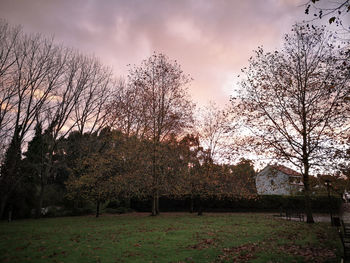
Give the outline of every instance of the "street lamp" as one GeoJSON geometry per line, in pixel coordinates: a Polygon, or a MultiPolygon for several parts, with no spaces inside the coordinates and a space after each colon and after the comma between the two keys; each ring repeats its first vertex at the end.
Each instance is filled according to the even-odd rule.
{"type": "Polygon", "coordinates": [[[333,225],[333,220],[332,209],[331,204],[330,189],[331,184],[329,183],[332,182],[328,179],[325,180],[325,184],[327,188],[327,189],[329,204],[329,210],[331,222],[332,227],[333,225]]]}

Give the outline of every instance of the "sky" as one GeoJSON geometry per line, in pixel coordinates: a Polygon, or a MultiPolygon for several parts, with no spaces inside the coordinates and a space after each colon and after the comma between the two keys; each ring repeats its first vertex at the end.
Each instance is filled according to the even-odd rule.
{"type": "Polygon", "coordinates": [[[237,76],[242,68],[248,65],[248,60],[258,46],[262,46],[267,50],[273,50],[280,47],[283,42],[283,35],[289,32],[293,24],[307,18],[304,14],[304,0],[157,0],[0,0],[0,18],[7,20],[11,25],[22,25],[26,32],[41,33],[46,36],[54,36],[56,42],[75,48],[88,55],[96,55],[104,65],[112,67],[116,77],[126,77],[130,65],[139,65],[141,61],[156,52],[165,53],[170,59],[179,61],[184,72],[191,75],[193,79],[189,91],[194,102],[200,106],[206,105],[209,101],[213,101],[222,106],[229,103],[229,98],[237,84],[237,76]]]}

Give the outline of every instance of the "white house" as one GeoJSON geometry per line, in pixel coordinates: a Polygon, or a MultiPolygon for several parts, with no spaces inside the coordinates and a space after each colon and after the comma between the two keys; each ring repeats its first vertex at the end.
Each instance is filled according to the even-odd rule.
{"type": "Polygon", "coordinates": [[[301,191],[303,189],[302,176],[301,174],[291,169],[281,165],[268,165],[261,171],[257,174],[256,179],[256,185],[257,193],[261,195],[290,195],[297,192],[301,191]]]}

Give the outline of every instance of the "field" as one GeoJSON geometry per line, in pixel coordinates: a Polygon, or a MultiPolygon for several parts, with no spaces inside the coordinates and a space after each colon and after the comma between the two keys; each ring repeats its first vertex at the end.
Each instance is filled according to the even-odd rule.
{"type": "Polygon", "coordinates": [[[103,215],[97,219],[91,216],[57,218],[34,220],[20,220],[9,223],[5,222],[0,222],[0,262],[7,262],[179,262],[327,262],[339,262],[342,250],[336,229],[325,223],[319,223],[311,225],[301,222],[287,221],[273,217],[267,214],[208,214],[200,216],[183,213],[164,213],[157,217],[152,217],[144,213],[133,213],[126,215],[103,215]]]}

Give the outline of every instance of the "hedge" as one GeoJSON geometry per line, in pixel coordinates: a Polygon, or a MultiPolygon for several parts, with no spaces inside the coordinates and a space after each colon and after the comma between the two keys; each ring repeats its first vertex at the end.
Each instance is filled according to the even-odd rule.
{"type": "MultiPolygon", "coordinates": [[[[302,195],[291,196],[271,195],[265,195],[261,196],[258,196],[254,199],[236,198],[225,198],[223,199],[213,198],[201,200],[202,205],[205,211],[210,212],[278,212],[282,210],[292,209],[303,210],[304,208],[304,196],[302,195]]],[[[331,206],[332,212],[338,212],[342,201],[340,197],[333,196],[329,199],[327,195],[323,196],[311,196],[311,203],[313,212],[324,213],[328,213],[331,206]]],[[[181,199],[177,199],[166,197],[161,197],[159,201],[160,212],[189,211],[191,201],[189,198],[181,199]]],[[[151,199],[149,200],[131,199],[131,208],[137,211],[143,212],[147,212],[151,211],[151,199]]],[[[195,210],[198,206],[198,200],[194,200],[194,204],[195,210]]]]}

